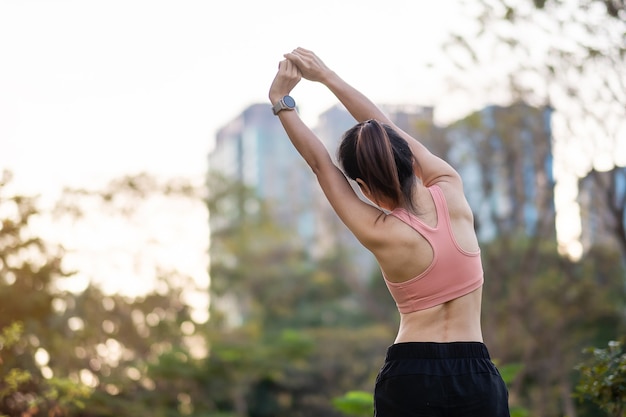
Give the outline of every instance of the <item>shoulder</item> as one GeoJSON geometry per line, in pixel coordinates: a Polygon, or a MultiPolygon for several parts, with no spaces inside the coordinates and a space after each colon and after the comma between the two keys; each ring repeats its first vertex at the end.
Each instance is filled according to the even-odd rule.
{"type": "Polygon", "coordinates": [[[361,232],[358,237],[361,242],[366,248],[375,253],[382,248],[386,248],[395,244],[398,240],[399,236],[403,231],[404,223],[401,219],[401,213],[380,211],[378,215],[374,218],[370,217],[363,225],[361,232]]]}
{"type": "Polygon", "coordinates": [[[361,244],[375,256],[381,266],[385,265],[385,270],[391,268],[399,262],[404,265],[407,259],[413,258],[420,249],[419,245],[426,240],[410,225],[413,224],[407,211],[397,210],[392,212],[381,211],[378,217],[372,221],[372,219],[363,223],[360,232],[355,234],[361,244]]]}
{"type": "Polygon", "coordinates": [[[448,176],[432,185],[438,187],[442,193],[451,216],[456,216],[460,215],[465,216],[472,216],[472,212],[465,195],[463,184],[461,177],[457,175],[448,176]]]}

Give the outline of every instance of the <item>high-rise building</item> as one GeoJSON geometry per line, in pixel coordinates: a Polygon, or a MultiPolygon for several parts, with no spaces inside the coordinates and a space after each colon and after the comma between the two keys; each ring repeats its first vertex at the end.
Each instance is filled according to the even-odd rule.
{"type": "Polygon", "coordinates": [[[303,239],[312,240],[314,231],[312,218],[313,212],[310,204],[313,181],[310,171],[289,140],[277,117],[273,116],[270,104],[256,104],[249,107],[240,115],[217,132],[215,146],[209,156],[209,171],[218,173],[226,178],[239,182],[255,191],[258,196],[270,204],[276,221],[282,226],[294,229],[303,239]]]}
{"type": "Polygon", "coordinates": [[[447,161],[457,169],[463,178],[465,193],[474,212],[479,238],[484,241],[491,240],[501,234],[518,234],[528,236],[540,235],[545,238],[555,238],[554,180],[552,166],[551,107],[536,108],[523,103],[516,103],[507,107],[489,106],[445,128],[445,135],[448,146],[447,161]]]}
{"type": "MultiPolygon", "coordinates": [[[[371,255],[364,253],[355,237],[349,231],[337,216],[324,195],[317,183],[312,195],[312,202],[315,209],[316,239],[312,247],[313,255],[319,257],[339,247],[348,248],[348,252],[356,251],[354,264],[371,266],[369,259],[371,255]]],[[[341,106],[337,105],[327,110],[319,116],[317,125],[312,129],[325,145],[335,163],[337,163],[336,152],[343,133],[356,123],[354,118],[341,106]]]]}
{"type": "Polygon", "coordinates": [[[587,250],[595,246],[614,247],[617,251],[621,249],[626,256],[626,212],[625,208],[626,200],[626,167],[616,167],[607,172],[592,171],[579,181],[578,203],[580,207],[581,223],[582,227],[581,236],[581,244],[587,250]]]}

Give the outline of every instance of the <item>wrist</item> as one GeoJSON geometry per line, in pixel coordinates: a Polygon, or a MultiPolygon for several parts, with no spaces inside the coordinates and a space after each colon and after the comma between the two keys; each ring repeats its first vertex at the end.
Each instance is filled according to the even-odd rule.
{"type": "Polygon", "coordinates": [[[331,84],[336,80],[340,78],[339,77],[334,71],[330,70],[326,72],[320,77],[319,82],[327,86],[331,84]]]}
{"type": "Polygon", "coordinates": [[[283,98],[283,97],[288,94],[269,93],[271,94],[269,96],[270,104],[274,105],[275,104],[283,98]]]}

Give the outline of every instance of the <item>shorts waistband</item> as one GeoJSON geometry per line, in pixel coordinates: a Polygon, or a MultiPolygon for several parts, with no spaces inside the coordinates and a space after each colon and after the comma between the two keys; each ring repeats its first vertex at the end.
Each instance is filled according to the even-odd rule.
{"type": "Polygon", "coordinates": [[[444,343],[432,342],[402,342],[390,346],[387,351],[386,360],[417,359],[438,359],[461,358],[479,358],[490,359],[489,353],[485,344],[481,342],[448,342],[444,343]]]}

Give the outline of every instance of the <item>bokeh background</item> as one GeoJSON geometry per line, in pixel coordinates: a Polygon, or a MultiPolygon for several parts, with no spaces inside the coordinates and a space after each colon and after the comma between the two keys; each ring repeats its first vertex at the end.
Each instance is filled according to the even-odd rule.
{"type": "MultiPolygon", "coordinates": [[[[387,345],[393,341],[398,316],[375,267],[355,281],[351,253],[342,245],[315,257],[292,229],[276,221],[276,205],[248,183],[218,176],[210,162],[218,136],[240,122],[249,107],[267,103],[267,91],[283,54],[298,46],[314,50],[333,69],[377,103],[396,107],[425,106],[433,108],[431,127],[409,126],[443,154],[453,156],[495,134],[511,166],[528,159],[529,149],[517,145],[545,125],[546,119],[520,117],[519,102],[548,116],[550,161],[543,189],[551,199],[533,208],[542,220],[534,232],[503,226],[483,246],[486,275],[484,335],[508,382],[515,416],[619,416],[624,414],[624,358],[626,261],[626,12],[623,0],[590,0],[294,1],[6,1],[0,2],[0,336],[0,416],[123,416],[127,415],[262,416],[371,415],[371,389],[387,345]],[[487,123],[476,115],[493,105],[505,109],[487,123]],[[236,215],[226,228],[216,229],[214,219],[236,215]]],[[[313,127],[337,100],[320,85],[302,82],[294,91],[301,117],[313,127]]],[[[491,153],[473,150],[483,172],[498,164],[491,153]]],[[[535,197],[511,192],[511,202],[522,207],[535,197]]],[[[521,166],[520,176],[542,164],[521,166]]]]}

